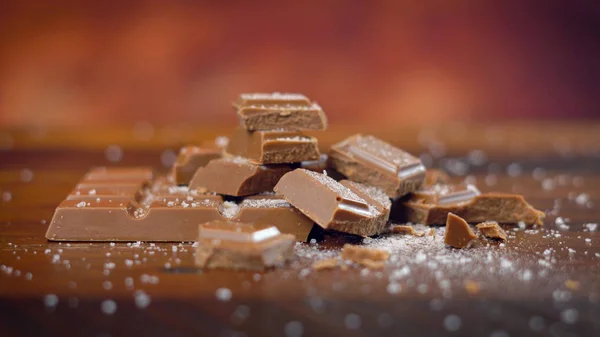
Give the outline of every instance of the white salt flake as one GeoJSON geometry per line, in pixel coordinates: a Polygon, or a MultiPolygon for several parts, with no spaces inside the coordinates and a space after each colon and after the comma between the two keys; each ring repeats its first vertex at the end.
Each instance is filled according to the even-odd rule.
{"type": "Polygon", "coordinates": [[[101,310],[104,314],[109,315],[113,315],[117,310],[117,304],[115,301],[108,299],[106,300],[104,300],[101,304],[101,310]]]}
{"type": "Polygon", "coordinates": [[[226,288],[218,288],[215,293],[216,296],[219,301],[225,302],[229,301],[232,297],[232,293],[230,289],[226,288]]]}

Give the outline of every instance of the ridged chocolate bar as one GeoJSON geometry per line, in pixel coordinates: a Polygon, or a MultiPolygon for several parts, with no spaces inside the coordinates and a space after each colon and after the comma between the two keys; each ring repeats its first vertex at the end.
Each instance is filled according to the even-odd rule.
{"type": "Polygon", "coordinates": [[[211,160],[221,158],[222,156],[222,150],[215,147],[210,148],[208,147],[205,148],[196,146],[186,146],[181,148],[172,169],[175,181],[178,185],[188,185],[190,182],[197,169],[206,166],[211,160]]]}

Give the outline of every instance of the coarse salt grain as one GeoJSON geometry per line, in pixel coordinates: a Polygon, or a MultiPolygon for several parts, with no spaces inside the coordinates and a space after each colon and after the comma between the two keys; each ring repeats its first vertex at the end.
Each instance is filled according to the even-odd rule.
{"type": "Polygon", "coordinates": [[[101,310],[104,314],[109,315],[113,315],[117,310],[117,304],[115,301],[108,299],[106,300],[104,300],[101,304],[101,310]]]}
{"type": "Polygon", "coordinates": [[[226,288],[218,288],[215,293],[216,297],[219,301],[225,302],[229,301],[232,297],[232,293],[230,289],[226,288]]]}

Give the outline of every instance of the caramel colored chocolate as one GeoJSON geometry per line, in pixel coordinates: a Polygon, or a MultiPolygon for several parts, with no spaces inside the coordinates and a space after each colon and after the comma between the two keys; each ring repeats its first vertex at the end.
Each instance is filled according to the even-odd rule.
{"type": "Polygon", "coordinates": [[[313,263],[311,268],[317,271],[323,270],[332,269],[333,269],[341,265],[339,260],[335,258],[331,258],[331,259],[320,260],[313,263]]]}
{"type": "Polygon", "coordinates": [[[366,201],[369,206],[375,208],[377,215],[376,214],[377,219],[375,223],[378,227],[372,229],[378,234],[382,233],[385,229],[387,222],[389,219],[391,207],[391,201],[387,195],[380,189],[373,186],[369,186],[348,180],[343,180],[339,183],[346,187],[366,201]]]}
{"type": "Polygon", "coordinates": [[[237,112],[241,126],[250,131],[261,130],[274,130],[278,129],[285,130],[325,130],[327,126],[327,120],[321,107],[316,102],[309,105],[283,104],[253,105],[247,105],[240,108],[237,112]]]}
{"type": "Polygon", "coordinates": [[[199,225],[198,244],[195,259],[197,267],[208,269],[220,268],[242,270],[259,270],[282,265],[293,256],[295,240],[293,235],[281,234],[276,227],[256,228],[251,225],[237,222],[218,220],[199,225]]]}
{"type": "Polygon", "coordinates": [[[452,213],[448,213],[446,223],[446,230],[444,238],[444,242],[445,244],[455,248],[462,248],[467,247],[472,240],[477,237],[473,232],[468,224],[465,220],[458,216],[452,213]]]}
{"type": "Polygon", "coordinates": [[[407,201],[403,203],[404,221],[429,225],[444,225],[448,213],[453,213],[463,218],[470,223],[478,223],[488,221],[496,221],[500,223],[517,223],[521,220],[527,224],[543,225],[544,213],[533,208],[521,195],[498,193],[492,193],[480,194],[476,188],[468,186],[458,186],[438,185],[430,189],[417,192],[407,201]]]}
{"type": "Polygon", "coordinates": [[[501,228],[497,222],[493,221],[488,221],[476,225],[476,228],[487,238],[499,240],[504,241],[507,239],[507,235],[505,231],[501,228]]]}
{"type": "Polygon", "coordinates": [[[421,233],[416,232],[416,231],[413,226],[407,225],[394,225],[396,226],[391,226],[388,231],[391,234],[400,234],[411,235],[415,236],[422,237],[426,235],[426,232],[419,232],[421,233]]]}
{"type": "Polygon", "coordinates": [[[300,241],[306,241],[314,223],[280,196],[270,195],[248,197],[238,203],[224,202],[221,196],[205,193],[183,186],[177,186],[169,177],[162,177],[149,181],[139,180],[148,177],[148,174],[130,175],[131,182],[125,180],[115,181],[115,174],[106,174],[104,178],[92,175],[94,181],[84,180],[77,187],[57,208],[45,236],[50,240],[60,241],[194,241],[197,236],[197,224],[215,220],[229,220],[253,223],[256,228],[275,225],[281,232],[293,234],[300,241]]]}
{"type": "Polygon", "coordinates": [[[272,191],[275,185],[283,175],[292,169],[286,165],[275,165],[265,166],[252,163],[245,158],[237,157],[225,157],[210,161],[207,165],[198,169],[191,180],[189,184],[190,189],[203,189],[220,194],[232,196],[243,196],[272,191]]]}
{"type": "Polygon", "coordinates": [[[241,94],[238,98],[233,104],[234,109],[238,110],[244,106],[253,105],[261,105],[272,104],[276,105],[287,104],[300,105],[307,106],[311,104],[311,101],[305,96],[301,94],[293,93],[284,93],[274,92],[272,93],[245,93],[241,94]]]}
{"type": "Polygon", "coordinates": [[[97,167],[90,170],[84,177],[82,182],[91,182],[100,181],[104,182],[111,181],[115,182],[119,181],[134,182],[151,180],[154,176],[153,169],[146,167],[113,168],[105,167],[97,167]]]}
{"type": "Polygon", "coordinates": [[[441,170],[437,169],[427,169],[426,172],[424,186],[426,187],[433,186],[439,184],[449,184],[450,182],[450,178],[448,174],[441,170]]]}
{"type": "Polygon", "coordinates": [[[195,146],[187,146],[181,148],[177,158],[172,169],[175,181],[178,185],[188,185],[190,182],[197,169],[205,166],[212,160],[222,157],[222,151],[217,148],[203,148],[195,146]]]}
{"type": "Polygon", "coordinates": [[[314,160],[318,160],[320,157],[316,138],[307,136],[299,132],[289,131],[259,131],[249,132],[241,128],[237,128],[234,132],[228,145],[227,152],[232,155],[251,159],[257,163],[264,164],[270,164],[291,163],[314,160]]]}
{"type": "Polygon", "coordinates": [[[375,269],[382,268],[390,255],[388,251],[363,247],[349,244],[345,244],[342,249],[342,258],[345,260],[349,260],[364,266],[370,269],[375,269]]]}
{"type": "Polygon", "coordinates": [[[381,188],[390,198],[397,198],[421,188],[425,178],[425,168],[419,159],[373,136],[357,134],[348,138],[343,141],[332,146],[329,156],[331,166],[351,180],[363,183],[381,188]]]}
{"type": "Polygon", "coordinates": [[[385,226],[385,222],[377,208],[366,201],[351,190],[328,176],[318,173],[302,169],[297,169],[284,175],[273,189],[284,197],[291,204],[323,228],[362,236],[375,235],[385,226]]]}

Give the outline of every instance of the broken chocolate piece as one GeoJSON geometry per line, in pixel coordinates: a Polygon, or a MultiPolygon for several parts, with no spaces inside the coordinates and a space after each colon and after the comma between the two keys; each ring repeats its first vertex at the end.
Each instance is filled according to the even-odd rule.
{"type": "Polygon", "coordinates": [[[246,104],[238,108],[237,112],[241,126],[250,131],[261,130],[325,130],[327,126],[327,119],[321,107],[316,103],[302,104],[287,102],[286,103],[266,104],[246,104]]]}
{"type": "Polygon", "coordinates": [[[381,226],[372,230],[379,234],[383,232],[389,219],[391,207],[391,201],[387,195],[380,189],[373,186],[369,186],[348,180],[341,180],[340,184],[348,188],[357,195],[365,200],[369,205],[374,207],[377,211],[379,213],[378,218],[375,222],[381,226]]]}
{"type": "Polygon", "coordinates": [[[302,169],[297,169],[284,175],[274,189],[278,193],[282,195],[291,204],[322,227],[352,234],[364,236],[375,235],[386,225],[380,211],[348,188],[326,175],[302,169]]]}
{"type": "Polygon", "coordinates": [[[441,170],[437,169],[427,169],[425,179],[424,186],[427,187],[439,184],[449,184],[450,182],[450,178],[448,174],[441,170]]]}
{"type": "Polygon", "coordinates": [[[276,227],[270,227],[258,229],[248,224],[237,222],[218,220],[199,225],[198,244],[196,255],[196,266],[206,269],[223,268],[241,270],[259,270],[282,265],[293,256],[295,239],[293,235],[281,234],[276,227]]]}
{"type": "Polygon", "coordinates": [[[472,240],[477,237],[473,232],[468,224],[465,220],[458,216],[452,213],[448,213],[447,217],[446,226],[446,230],[444,238],[444,242],[445,244],[455,248],[462,248],[467,247],[472,240]]]}
{"type": "Polygon", "coordinates": [[[198,169],[191,180],[189,186],[190,189],[204,188],[209,191],[231,196],[243,196],[261,193],[271,191],[275,185],[283,175],[292,169],[286,165],[275,165],[265,166],[252,163],[245,158],[237,157],[226,157],[210,161],[206,166],[198,169]]]}
{"type": "Polygon", "coordinates": [[[486,237],[491,239],[495,239],[503,241],[507,240],[507,235],[505,231],[501,228],[497,222],[493,221],[487,221],[476,225],[476,228],[486,237]]]}
{"type": "Polygon", "coordinates": [[[392,234],[403,234],[416,236],[421,237],[425,236],[427,234],[426,232],[422,232],[418,233],[414,228],[413,226],[407,225],[394,225],[389,228],[388,232],[392,234]]]}
{"type": "Polygon", "coordinates": [[[363,183],[381,188],[390,198],[397,198],[421,188],[423,184],[426,170],[419,159],[375,137],[357,134],[348,138],[343,141],[332,146],[329,156],[331,166],[351,180],[363,183]]]}
{"type": "Polygon", "coordinates": [[[305,96],[301,94],[293,93],[284,93],[274,92],[272,93],[245,93],[241,94],[235,102],[233,102],[233,107],[237,110],[245,106],[250,105],[282,104],[287,104],[302,105],[307,106],[311,104],[311,101],[305,96]]]}
{"type": "Polygon", "coordinates": [[[345,244],[342,249],[342,258],[345,260],[349,260],[364,266],[371,269],[375,269],[383,267],[385,263],[385,260],[389,259],[390,255],[388,251],[358,246],[349,244],[345,244]]]}
{"type": "Polygon", "coordinates": [[[235,156],[239,156],[250,159],[260,164],[270,164],[291,163],[314,160],[318,160],[320,156],[317,144],[317,139],[294,131],[259,131],[249,132],[243,128],[238,128],[234,131],[226,152],[235,156]]]}
{"type": "Polygon", "coordinates": [[[339,260],[335,258],[331,258],[331,259],[320,260],[313,263],[311,268],[317,271],[329,269],[333,269],[341,265],[339,260]]]}
{"type": "Polygon", "coordinates": [[[437,185],[432,188],[438,192],[433,193],[429,190],[416,192],[409,200],[403,203],[404,221],[429,225],[444,225],[448,213],[453,213],[463,218],[470,223],[478,223],[490,220],[500,223],[517,223],[521,220],[527,224],[543,225],[544,213],[535,209],[524,200],[523,196],[514,194],[494,193],[479,194],[477,189],[469,185],[462,187],[443,185],[437,185]]]}
{"type": "Polygon", "coordinates": [[[195,146],[187,146],[181,148],[173,167],[172,171],[175,178],[175,182],[179,185],[188,185],[197,169],[206,166],[211,160],[223,157],[222,156],[222,151],[217,148],[203,148],[195,146]]]}

